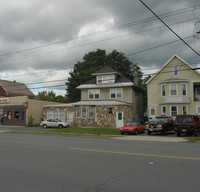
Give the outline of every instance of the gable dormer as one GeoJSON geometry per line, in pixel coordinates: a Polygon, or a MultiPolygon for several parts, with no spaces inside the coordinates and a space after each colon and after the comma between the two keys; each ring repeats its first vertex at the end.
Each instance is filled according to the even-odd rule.
{"type": "Polygon", "coordinates": [[[110,67],[106,67],[104,68],[99,70],[92,74],[94,76],[96,76],[96,84],[104,84],[111,83],[115,83],[118,75],[119,75],[119,73],[115,71],[115,70],[110,67]]]}

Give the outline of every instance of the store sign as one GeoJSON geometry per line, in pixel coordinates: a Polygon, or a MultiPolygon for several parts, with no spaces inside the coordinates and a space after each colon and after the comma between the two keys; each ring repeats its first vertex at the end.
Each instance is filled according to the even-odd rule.
{"type": "Polygon", "coordinates": [[[10,102],[9,98],[0,98],[0,104],[3,103],[9,103],[10,102]]]}

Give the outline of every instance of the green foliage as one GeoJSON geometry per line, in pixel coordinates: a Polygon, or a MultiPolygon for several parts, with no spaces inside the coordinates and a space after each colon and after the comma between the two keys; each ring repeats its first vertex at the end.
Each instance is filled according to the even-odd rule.
{"type": "Polygon", "coordinates": [[[96,51],[87,53],[83,58],[83,62],[77,62],[74,67],[74,71],[70,72],[70,77],[68,78],[68,82],[66,82],[67,88],[66,90],[69,98],[72,101],[79,101],[80,99],[80,94],[81,96],[80,90],[79,90],[75,88],[82,84],[93,78],[94,78],[91,74],[102,68],[106,66],[110,66],[121,74],[128,78],[132,81],[134,81],[133,72],[133,67],[136,66],[138,70],[139,74],[138,76],[140,80],[142,77],[142,74],[139,67],[135,64],[134,64],[121,52],[114,50],[110,53],[108,54],[107,55],[105,50],[97,49],[96,51]]]}
{"type": "Polygon", "coordinates": [[[31,114],[29,117],[28,115],[28,127],[32,127],[33,125],[34,118],[33,118],[31,114]]]}
{"type": "Polygon", "coordinates": [[[55,91],[41,91],[43,92],[38,92],[38,93],[37,97],[43,100],[51,101],[55,101],[56,95],[54,92],[55,91]]]}

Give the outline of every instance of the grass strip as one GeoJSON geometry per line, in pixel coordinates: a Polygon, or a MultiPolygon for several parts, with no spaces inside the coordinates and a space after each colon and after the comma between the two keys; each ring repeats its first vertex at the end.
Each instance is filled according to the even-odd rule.
{"type": "Polygon", "coordinates": [[[47,134],[54,135],[66,135],[83,136],[95,136],[108,137],[116,136],[120,135],[120,133],[119,129],[103,128],[85,128],[75,127],[71,127],[69,128],[53,129],[49,129],[41,131],[9,131],[9,133],[23,133],[40,134],[44,134],[49,135],[47,134]]]}

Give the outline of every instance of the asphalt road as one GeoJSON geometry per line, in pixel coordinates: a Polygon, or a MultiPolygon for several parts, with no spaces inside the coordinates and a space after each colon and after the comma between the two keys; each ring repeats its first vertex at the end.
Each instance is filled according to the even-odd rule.
{"type": "Polygon", "coordinates": [[[200,188],[199,182],[200,168],[200,144],[187,143],[183,142],[174,143],[170,142],[162,142],[106,139],[79,137],[49,136],[0,133],[0,191],[5,192],[99,192],[162,192],[186,192],[190,191],[195,192],[199,192],[200,188]]]}

